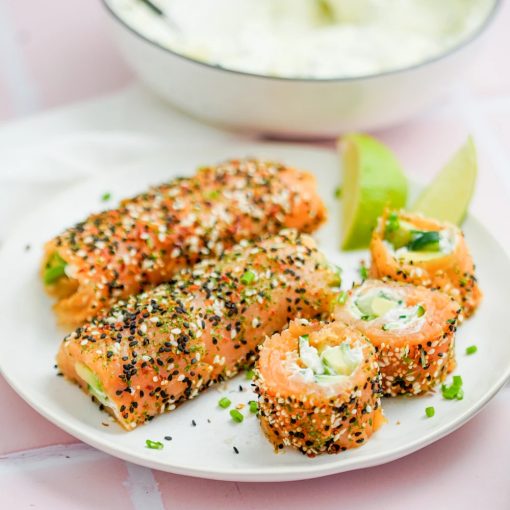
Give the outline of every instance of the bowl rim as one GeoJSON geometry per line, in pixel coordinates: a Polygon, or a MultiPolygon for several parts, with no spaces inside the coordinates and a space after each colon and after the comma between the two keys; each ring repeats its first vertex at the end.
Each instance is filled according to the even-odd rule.
{"type": "Polygon", "coordinates": [[[328,78],[281,77],[247,72],[223,67],[199,60],[186,56],[167,48],[143,35],[123,20],[114,10],[109,3],[109,0],[100,0],[110,15],[122,26],[130,32],[142,40],[159,49],[183,60],[214,70],[243,76],[276,81],[290,82],[319,83],[336,83],[371,80],[378,78],[400,74],[410,71],[416,70],[444,59],[458,52],[475,41],[489,26],[493,21],[504,0],[494,0],[493,8],[483,23],[465,40],[444,53],[435,56],[424,61],[408,67],[396,69],[379,73],[356,77],[328,78]]]}

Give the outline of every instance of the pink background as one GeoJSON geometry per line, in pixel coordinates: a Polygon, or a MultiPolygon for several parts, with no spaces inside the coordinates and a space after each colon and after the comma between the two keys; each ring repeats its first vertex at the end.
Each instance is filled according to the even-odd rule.
{"type": "MultiPolygon", "coordinates": [[[[226,509],[329,509],[374,506],[385,509],[474,508],[510,509],[510,439],[507,432],[510,421],[510,390],[508,386],[478,415],[464,427],[432,445],[410,456],[383,466],[302,482],[274,484],[228,483],[189,478],[153,471],[114,459],[81,443],[43,419],[18,397],[0,376],[0,500],[1,509],[37,508],[42,509],[226,509]]],[[[30,0],[4,0],[0,5],[0,119],[4,133],[10,129],[8,122],[46,110],[119,90],[133,81],[134,77],[119,57],[108,33],[106,15],[99,1],[30,0]]],[[[510,2],[504,0],[501,11],[484,39],[482,47],[464,84],[450,100],[409,123],[376,134],[394,149],[410,174],[427,180],[445,161],[470,131],[474,135],[479,152],[480,177],[472,207],[473,211],[491,225],[506,247],[510,247],[509,217],[510,159],[510,2]]]]}

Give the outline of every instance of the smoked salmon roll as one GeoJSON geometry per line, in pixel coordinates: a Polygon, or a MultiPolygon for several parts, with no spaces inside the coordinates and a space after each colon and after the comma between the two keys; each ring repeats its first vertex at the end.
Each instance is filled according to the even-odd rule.
{"type": "Polygon", "coordinates": [[[385,421],[381,408],[380,397],[380,376],[375,350],[371,343],[357,330],[340,322],[311,322],[301,319],[297,319],[290,323],[289,329],[268,339],[261,348],[255,371],[255,390],[258,394],[259,419],[264,432],[277,451],[285,446],[291,446],[310,457],[325,453],[332,454],[363,445],[385,421]]]}
{"type": "Polygon", "coordinates": [[[233,160],[218,166],[201,168],[194,177],[176,179],[123,202],[119,208],[91,216],[46,244],[42,268],[42,275],[46,291],[58,300],[54,307],[59,324],[77,325],[93,318],[103,309],[107,309],[120,300],[171,279],[172,275],[184,267],[190,267],[201,259],[219,256],[224,250],[243,240],[253,240],[262,235],[275,235],[283,228],[292,228],[309,234],[325,221],[326,210],[315,190],[315,180],[311,175],[277,163],[248,160],[233,160]]]}
{"type": "Polygon", "coordinates": [[[195,397],[213,383],[232,377],[243,367],[254,363],[257,348],[267,336],[282,329],[292,317],[312,318],[330,311],[336,292],[332,289],[340,283],[339,277],[315,246],[311,237],[288,231],[251,245],[244,242],[227,251],[217,260],[209,259],[182,270],[169,282],[116,305],[107,313],[78,329],[64,339],[57,356],[58,368],[67,379],[77,383],[107,409],[127,431],[161,413],[175,409],[178,404],[195,397]]]}
{"type": "Polygon", "coordinates": [[[350,290],[343,298],[345,304],[340,304],[335,308],[334,317],[360,331],[371,341],[377,351],[382,379],[382,386],[385,396],[395,396],[403,394],[417,395],[430,391],[439,383],[444,382],[448,372],[452,371],[455,366],[455,335],[460,306],[451,297],[439,291],[400,283],[367,280],[362,285],[350,290]]]}
{"type": "Polygon", "coordinates": [[[371,257],[370,278],[392,280],[441,290],[455,299],[462,307],[463,312],[458,321],[472,316],[483,297],[477,282],[474,265],[462,232],[457,226],[449,223],[439,223],[433,220],[401,211],[386,213],[379,219],[377,227],[374,229],[370,245],[371,257]]]}

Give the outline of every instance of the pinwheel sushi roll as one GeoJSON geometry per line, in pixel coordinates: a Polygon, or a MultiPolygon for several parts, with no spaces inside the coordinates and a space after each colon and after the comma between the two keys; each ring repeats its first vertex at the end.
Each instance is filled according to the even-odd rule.
{"type": "Polygon", "coordinates": [[[296,319],[287,330],[273,336],[264,343],[256,363],[255,380],[258,395],[259,417],[262,429],[277,451],[288,445],[311,457],[324,453],[331,454],[360,446],[385,422],[380,405],[380,379],[376,353],[371,343],[358,331],[340,322],[325,323],[296,319]]]}
{"type": "Polygon", "coordinates": [[[57,357],[58,367],[66,378],[79,384],[84,391],[92,395],[128,430],[196,396],[212,383],[234,376],[241,368],[255,361],[256,349],[268,335],[283,328],[292,317],[315,317],[330,310],[336,292],[329,288],[339,285],[339,278],[309,237],[287,232],[258,242],[256,246],[243,243],[224,253],[219,260],[205,260],[178,273],[172,281],[114,306],[110,312],[83,326],[64,339],[57,357]]]}
{"type": "Polygon", "coordinates": [[[54,306],[60,324],[81,324],[121,300],[168,280],[180,269],[191,266],[199,260],[220,255],[224,250],[243,240],[253,240],[262,235],[276,234],[283,228],[294,228],[302,232],[313,232],[325,219],[325,208],[315,190],[315,181],[311,175],[279,164],[248,160],[234,160],[218,166],[200,169],[194,177],[176,179],[122,203],[119,208],[91,216],[48,243],[42,265],[42,275],[46,291],[59,300],[54,306]]]}
{"type": "Polygon", "coordinates": [[[444,381],[447,375],[455,366],[454,350],[456,326],[459,313],[459,305],[449,296],[439,291],[398,283],[387,283],[376,280],[367,280],[360,286],[349,291],[344,304],[339,304],[334,311],[335,318],[352,326],[368,337],[377,350],[382,381],[382,388],[386,396],[395,396],[401,394],[409,394],[416,395],[430,391],[439,383],[444,381]]]}
{"type": "Polygon", "coordinates": [[[415,215],[411,215],[402,211],[387,213],[380,218],[372,236],[370,247],[371,257],[370,278],[383,279],[403,282],[441,290],[455,299],[462,307],[463,313],[460,319],[467,318],[473,314],[480,302],[482,295],[477,283],[473,262],[461,230],[453,224],[441,223],[415,215]]]}

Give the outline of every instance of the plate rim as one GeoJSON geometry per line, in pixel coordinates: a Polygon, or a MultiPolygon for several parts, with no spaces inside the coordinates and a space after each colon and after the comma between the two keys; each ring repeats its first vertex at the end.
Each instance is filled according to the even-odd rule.
{"type": "MultiPolygon", "coordinates": [[[[384,452],[348,459],[340,459],[326,464],[286,466],[282,467],[274,466],[251,468],[223,468],[211,467],[204,470],[188,464],[163,461],[153,457],[149,451],[145,454],[129,454],[124,447],[109,443],[107,439],[97,439],[84,428],[76,427],[65,418],[60,417],[57,412],[49,411],[28,395],[23,386],[16,382],[16,377],[12,375],[7,363],[3,362],[4,356],[0,356],[0,373],[15,392],[38,413],[56,426],[83,442],[102,451],[120,459],[153,469],[182,475],[226,481],[277,482],[310,479],[368,467],[373,467],[393,461],[415,452],[441,439],[454,431],[467,422],[482,410],[494,397],[510,378],[510,364],[483,397],[449,423],[411,442],[398,447],[389,454],[384,452]]],[[[334,149],[306,145],[271,142],[253,143],[226,143],[202,148],[198,153],[220,152],[226,150],[243,152],[279,149],[332,154],[334,149]]],[[[47,208],[51,207],[51,203],[70,193],[77,192],[81,186],[101,180],[101,174],[95,174],[44,201],[41,205],[18,220],[5,239],[0,248],[0,269],[4,254],[8,253],[10,244],[14,243],[18,229],[47,208]]],[[[510,253],[493,232],[484,222],[469,212],[465,218],[475,223],[477,227],[486,232],[500,249],[510,264],[510,253]]],[[[124,174],[134,170],[141,162],[137,162],[112,171],[108,175],[124,174]]],[[[185,148],[177,151],[173,150],[172,154],[188,155],[191,151],[185,148]]],[[[407,177],[408,181],[420,185],[419,179],[407,177]]],[[[0,354],[3,344],[0,340],[0,354]]]]}

